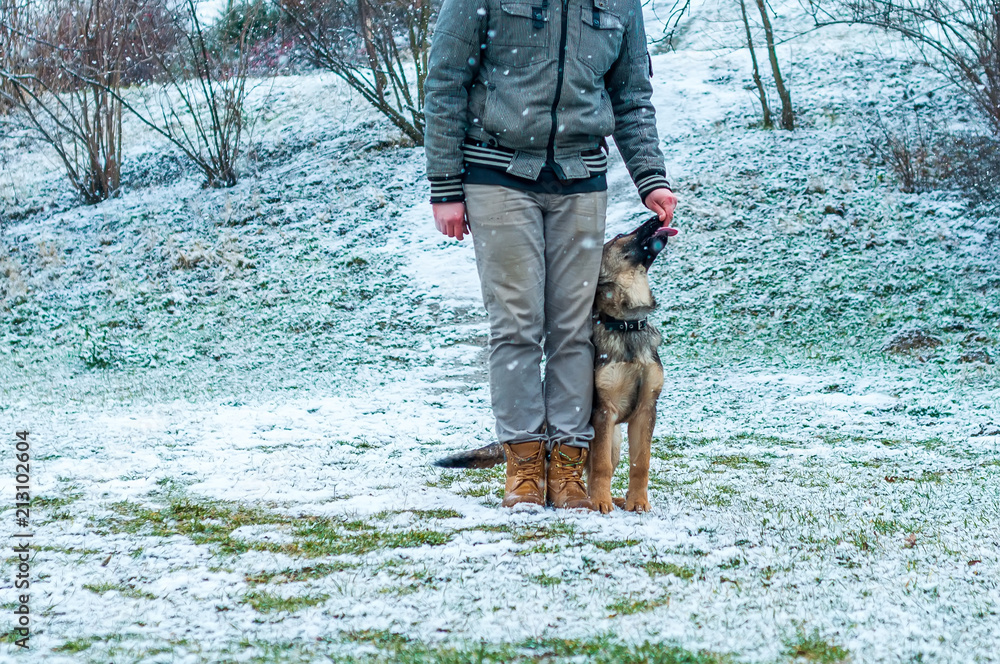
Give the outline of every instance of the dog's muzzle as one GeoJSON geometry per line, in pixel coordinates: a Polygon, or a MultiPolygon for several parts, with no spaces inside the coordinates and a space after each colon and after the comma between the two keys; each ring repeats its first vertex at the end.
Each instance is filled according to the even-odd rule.
{"type": "Polygon", "coordinates": [[[659,218],[654,216],[634,231],[636,235],[635,241],[635,257],[639,263],[648,269],[667,244],[667,238],[676,235],[678,231],[672,228],[662,226],[659,218]]]}

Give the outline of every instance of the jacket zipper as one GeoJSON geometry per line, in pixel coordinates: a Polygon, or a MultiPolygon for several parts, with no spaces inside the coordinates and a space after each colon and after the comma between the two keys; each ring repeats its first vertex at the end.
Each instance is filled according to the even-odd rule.
{"type": "Polygon", "coordinates": [[[551,127],[547,150],[547,163],[551,163],[556,174],[561,180],[563,175],[562,169],[554,161],[554,141],[557,130],[557,107],[561,97],[565,65],[565,53],[567,37],[567,10],[568,0],[562,0],[561,7],[561,24],[560,47],[557,74],[556,94],[551,109],[551,127]]]}

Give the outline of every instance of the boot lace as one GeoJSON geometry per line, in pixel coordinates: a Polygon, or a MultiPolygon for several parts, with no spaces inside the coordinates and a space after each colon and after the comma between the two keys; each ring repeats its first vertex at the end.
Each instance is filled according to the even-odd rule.
{"type": "Polygon", "coordinates": [[[578,486],[580,490],[585,491],[585,487],[582,475],[583,466],[585,462],[585,455],[581,454],[577,459],[572,459],[559,449],[558,454],[557,470],[561,471],[557,474],[557,478],[564,486],[568,484],[574,484],[578,486]]]}
{"type": "Polygon", "coordinates": [[[525,457],[519,457],[515,455],[515,472],[514,476],[516,488],[525,482],[529,481],[537,484],[540,472],[539,463],[541,456],[540,452],[531,456],[525,457]]]}

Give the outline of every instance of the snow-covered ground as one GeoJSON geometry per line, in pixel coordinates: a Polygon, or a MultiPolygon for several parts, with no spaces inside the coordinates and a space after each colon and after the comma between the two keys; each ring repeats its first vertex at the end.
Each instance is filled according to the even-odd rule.
{"type": "MultiPolygon", "coordinates": [[[[34,538],[31,652],[2,645],[0,661],[92,662],[531,661],[785,661],[997,661],[1000,650],[1000,379],[995,363],[1000,330],[999,219],[976,213],[956,193],[901,194],[883,167],[870,162],[865,130],[873,115],[917,97],[950,111],[956,102],[931,70],[875,56],[898,47],[881,36],[829,30],[790,41],[781,50],[801,124],[794,132],[758,130],[747,54],[728,49],[734,25],[716,5],[700,5],[676,52],[653,55],[655,102],[671,180],[681,199],[675,223],[683,232],[653,269],[667,380],[659,408],[651,483],[652,514],[500,510],[501,473],[439,471],[429,460],[492,440],[485,362],[486,323],[470,244],[448,241],[432,229],[421,150],[398,146],[395,133],[330,75],[292,76],[258,88],[254,102],[266,107],[252,132],[256,152],[241,183],[229,190],[201,190],[199,177],[139,126],[126,124],[128,191],[121,198],[90,207],[75,202],[51,153],[29,140],[1,140],[0,202],[5,214],[0,255],[0,431],[31,430],[34,538]],[[915,328],[941,344],[905,355],[882,352],[887,340],[915,328]]],[[[618,158],[610,175],[609,236],[646,217],[618,158]]],[[[13,444],[4,447],[3,520],[13,523],[13,444]]],[[[7,554],[0,600],[12,616],[16,559],[7,554]]],[[[799,26],[791,4],[778,25],[799,26]]]]}

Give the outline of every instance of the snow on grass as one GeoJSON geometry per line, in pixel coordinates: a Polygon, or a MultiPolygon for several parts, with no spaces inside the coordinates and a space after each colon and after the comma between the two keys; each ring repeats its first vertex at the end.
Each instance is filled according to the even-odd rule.
{"type": "MultiPolygon", "coordinates": [[[[56,164],[41,146],[5,140],[4,207],[0,424],[32,430],[35,539],[32,658],[54,662],[89,662],[554,661],[990,661],[997,652],[1000,392],[996,365],[968,357],[996,358],[1000,327],[996,222],[949,193],[901,195],[878,165],[865,162],[864,130],[870,101],[897,103],[905,90],[939,87],[930,72],[875,60],[863,40],[846,31],[796,43],[787,53],[801,127],[792,133],[757,130],[746,56],[691,31],[677,52],[653,56],[660,133],[681,204],[676,222],[683,232],[653,268],[666,381],[659,408],[650,482],[653,513],[597,515],[535,509],[501,510],[502,470],[455,472],[431,468],[428,460],[492,440],[484,348],[488,332],[471,246],[442,239],[430,222],[422,151],[393,145],[394,134],[329,75],[291,77],[257,89],[263,113],[244,179],[231,190],[201,190],[199,175],[163,154],[163,145],[136,125],[125,157],[145,169],[121,198],[86,208],[71,200],[56,164]],[[901,355],[882,352],[894,334],[916,328],[941,344],[901,355]]],[[[645,217],[619,159],[610,174],[609,235],[628,229],[645,217]]],[[[0,660],[16,660],[14,646],[4,646],[0,660]]],[[[624,466],[613,488],[625,488],[624,466]]]]}

